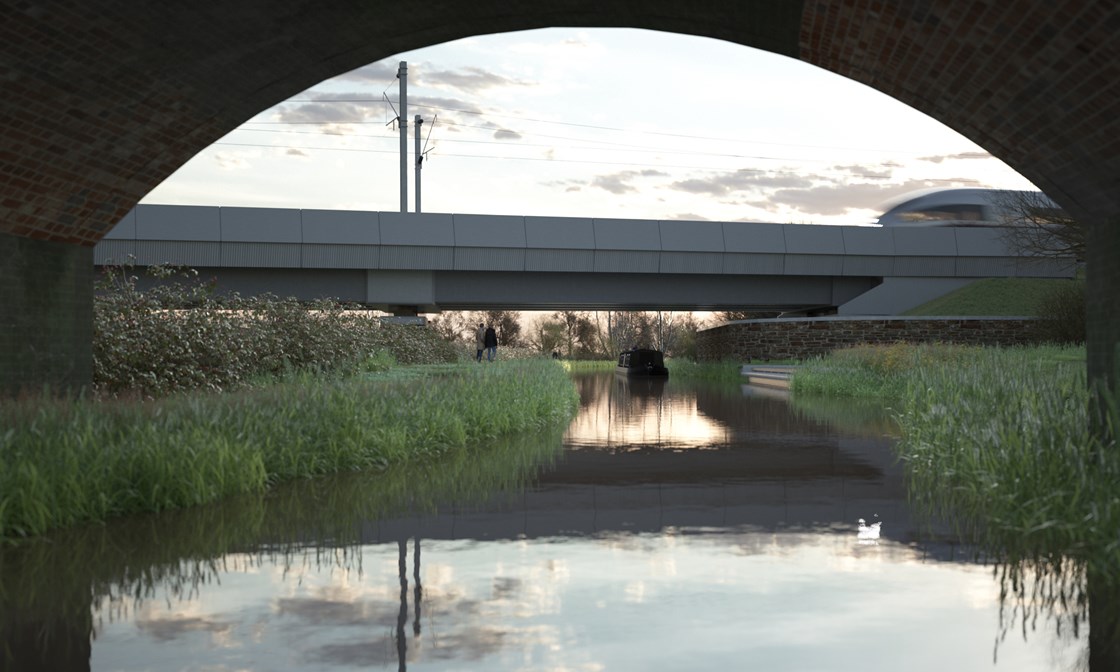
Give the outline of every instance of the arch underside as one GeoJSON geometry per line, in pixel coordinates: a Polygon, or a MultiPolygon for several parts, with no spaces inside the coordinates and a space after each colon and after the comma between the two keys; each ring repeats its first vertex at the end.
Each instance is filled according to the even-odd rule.
{"type": "MultiPolygon", "coordinates": [[[[876,88],[957,130],[1036,184],[1089,227],[1090,363],[1096,375],[1110,375],[1119,328],[1120,271],[1112,261],[1120,250],[1120,7],[1111,1],[1006,0],[1001,2],[842,0],[770,0],[610,3],[595,0],[436,2],[421,6],[383,3],[326,3],[309,0],[231,0],[148,4],[141,12],[128,0],[73,1],[7,4],[0,27],[3,96],[0,100],[0,248],[5,254],[5,304],[25,308],[38,302],[26,269],[91,247],[148,192],[198,152],[258,112],[332,76],[405,51],[468,36],[554,26],[644,28],[716,38],[793,57],[876,88]]],[[[12,327],[5,343],[18,350],[37,325],[12,316],[10,307],[0,317],[12,327]]],[[[58,300],[80,302],[85,278],[78,269],[58,300]]]]}

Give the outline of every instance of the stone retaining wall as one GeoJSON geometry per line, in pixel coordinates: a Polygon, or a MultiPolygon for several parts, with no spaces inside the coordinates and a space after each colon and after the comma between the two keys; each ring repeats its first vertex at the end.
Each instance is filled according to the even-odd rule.
{"type": "Polygon", "coordinates": [[[975,317],[917,318],[898,317],[864,318],[823,317],[819,318],[749,320],[729,323],[699,332],[697,336],[697,357],[701,360],[716,361],[726,359],[743,361],[785,359],[798,359],[825,354],[833,350],[863,343],[892,343],[901,341],[917,343],[941,342],[977,345],[1027,345],[1041,342],[1036,326],[1037,320],[1028,317],[990,318],[975,317]]]}

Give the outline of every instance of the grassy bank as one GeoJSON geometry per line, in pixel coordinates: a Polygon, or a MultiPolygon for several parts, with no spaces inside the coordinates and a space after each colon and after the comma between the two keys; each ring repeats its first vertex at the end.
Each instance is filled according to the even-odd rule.
{"type": "Polygon", "coordinates": [[[674,359],[667,363],[671,376],[681,378],[730,382],[743,382],[740,371],[741,363],[729,361],[713,362],[708,361],[700,362],[682,359],[674,359]]]}
{"type": "Polygon", "coordinates": [[[204,503],[237,493],[258,492],[280,481],[350,470],[377,469],[462,448],[496,437],[566,421],[574,411],[578,399],[564,370],[548,360],[536,360],[477,366],[437,367],[425,376],[404,376],[390,372],[342,379],[290,378],[268,386],[222,395],[182,395],[149,402],[29,401],[0,404],[0,490],[0,537],[8,539],[40,534],[46,530],[142,511],[159,511],[204,503]]]}
{"type": "MultiPolygon", "coordinates": [[[[911,495],[931,513],[946,515],[996,556],[1012,562],[1049,563],[1055,558],[1074,557],[1102,575],[1120,576],[1120,500],[1116,493],[1120,478],[1120,456],[1115,445],[1102,446],[1090,433],[1090,397],[1085,378],[1084,349],[1071,347],[995,348],[898,345],[856,348],[810,363],[793,378],[794,395],[819,393],[878,398],[892,407],[904,434],[897,448],[907,465],[911,495]]],[[[1114,402],[1110,418],[1096,420],[1117,426],[1120,414],[1114,402]]]]}
{"type": "Polygon", "coordinates": [[[904,312],[907,316],[1027,316],[1039,314],[1039,309],[1049,294],[1070,284],[1069,280],[1061,279],[1014,278],[990,278],[980,280],[904,312]]]}

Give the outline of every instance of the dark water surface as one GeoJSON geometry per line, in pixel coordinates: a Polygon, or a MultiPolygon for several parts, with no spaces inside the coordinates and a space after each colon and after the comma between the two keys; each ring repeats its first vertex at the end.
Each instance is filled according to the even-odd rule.
{"type": "Polygon", "coordinates": [[[566,431],[498,443],[442,462],[374,477],[357,475],[299,484],[227,504],[67,532],[19,549],[0,552],[0,618],[5,670],[526,670],[590,672],[609,670],[982,670],[1051,671],[1084,667],[1086,633],[1058,632],[1042,618],[1026,629],[1000,606],[1000,582],[966,550],[910,515],[902,472],[891,454],[891,426],[882,409],[793,404],[779,394],[738,385],[628,380],[611,374],[578,376],[582,410],[566,431]],[[857,532],[859,518],[882,524],[878,539],[857,532]]]}

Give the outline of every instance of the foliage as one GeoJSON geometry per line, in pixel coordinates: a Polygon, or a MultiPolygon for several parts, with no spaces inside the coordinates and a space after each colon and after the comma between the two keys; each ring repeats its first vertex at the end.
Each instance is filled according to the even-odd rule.
{"type": "Polygon", "coordinates": [[[738,310],[729,310],[727,311],[716,311],[715,318],[721,322],[731,322],[758,319],[767,319],[776,318],[780,315],[779,311],[738,310]]]}
{"type": "Polygon", "coordinates": [[[480,366],[439,366],[425,376],[393,376],[393,370],[344,378],[298,375],[273,384],[222,395],[204,394],[180,395],[148,402],[33,399],[0,404],[0,465],[0,538],[34,536],[50,529],[142,511],[158,511],[200,504],[238,493],[255,492],[285,480],[353,470],[376,469],[469,446],[507,434],[534,430],[566,421],[576,409],[577,396],[562,366],[539,359],[480,366]]]}
{"type": "Polygon", "coordinates": [[[470,313],[459,311],[447,311],[433,317],[428,317],[428,325],[443,339],[450,342],[464,341],[473,343],[477,322],[473,321],[470,313]]]}
{"type": "Polygon", "coordinates": [[[617,364],[616,360],[563,360],[562,364],[567,372],[583,373],[603,371],[611,371],[615,368],[617,364]]]}
{"type": "Polygon", "coordinates": [[[797,394],[822,394],[845,397],[866,397],[896,400],[905,394],[908,373],[921,366],[965,366],[982,351],[981,347],[943,344],[911,344],[900,342],[892,344],[862,345],[838,350],[825,357],[810,359],[791,378],[791,391],[797,394]]]}
{"type": "Polygon", "coordinates": [[[1085,348],[1046,346],[1027,348],[963,348],[956,346],[892,346],[887,350],[861,348],[813,363],[794,377],[795,399],[803,396],[803,377],[814,370],[836,375],[829,391],[854,392],[890,399],[903,436],[897,448],[905,463],[912,500],[931,517],[945,517],[954,522],[959,532],[996,561],[1006,599],[1026,618],[1046,609],[1058,620],[1084,618],[1084,586],[1109,600],[1120,580],[1120,501],[1115,492],[1120,479],[1120,454],[1114,436],[1120,424],[1120,403],[1107,391],[1094,394],[1086,385],[1085,348]],[[835,381],[847,375],[857,381],[846,385],[835,381]]]}
{"type": "Polygon", "coordinates": [[[99,283],[94,308],[93,375],[95,389],[102,395],[160,396],[179,391],[199,389],[218,391],[240,388],[256,380],[302,370],[327,371],[348,369],[383,352],[399,364],[454,361],[457,353],[428,330],[411,326],[381,325],[372,312],[351,309],[337,302],[323,300],[307,304],[267,295],[253,298],[217,295],[213,285],[199,282],[194,271],[155,267],[150,271],[161,284],[141,292],[130,267],[109,267],[99,283]]]}
{"type": "Polygon", "coordinates": [[[683,378],[720,381],[743,381],[740,363],[733,361],[709,362],[697,362],[681,358],[674,358],[666,364],[670,371],[670,375],[676,378],[683,378]]]}
{"type": "MultiPolygon", "coordinates": [[[[0,613],[49,613],[64,620],[70,629],[89,624],[92,597],[94,616],[104,617],[117,608],[136,608],[146,600],[159,599],[161,586],[174,595],[195,594],[205,585],[220,578],[222,564],[213,560],[234,554],[253,563],[272,562],[283,569],[310,563],[347,569],[356,555],[348,551],[362,542],[365,523],[385,517],[456,509],[519,494],[539,471],[553,462],[562,450],[563,423],[531,433],[511,435],[441,456],[439,460],[414,460],[389,467],[383,472],[366,471],[293,481],[263,492],[232,497],[210,505],[115,521],[113,525],[85,525],[0,548],[0,565],[5,567],[0,592],[0,613]],[[317,543],[341,552],[321,553],[313,545],[317,543]]],[[[0,669],[8,669],[4,655],[0,653],[0,669]]]]}
{"type": "Polygon", "coordinates": [[[503,310],[493,310],[478,313],[477,321],[495,329],[499,345],[508,346],[522,346],[522,327],[520,323],[520,316],[517,311],[503,310]]]}
{"type": "Polygon", "coordinates": [[[1041,334],[1046,341],[1057,343],[1084,344],[1086,340],[1086,323],[1087,319],[1085,285],[1084,279],[1080,278],[1070,281],[1060,281],[1047,292],[1038,303],[1036,313],[1039,318],[1039,327],[1041,334]]]}
{"type": "Polygon", "coordinates": [[[1108,392],[1095,396],[1087,386],[1084,360],[1049,356],[1084,350],[1051,348],[1047,350],[988,351],[970,368],[931,368],[916,372],[899,416],[904,437],[898,446],[911,482],[911,494],[924,511],[948,517],[1000,563],[1004,589],[1018,601],[1018,608],[1028,613],[1039,604],[1057,605],[1057,617],[1069,616],[1067,599],[1085,586],[1085,579],[1095,577],[1088,587],[1107,602],[1120,584],[1120,500],[1115,493],[1120,477],[1120,453],[1115,442],[1115,428],[1120,426],[1120,405],[1108,392]],[[1023,588],[1026,578],[1036,582],[1030,593],[1023,588]],[[1091,430],[1094,426],[1107,428],[1100,435],[1091,430]]]}

